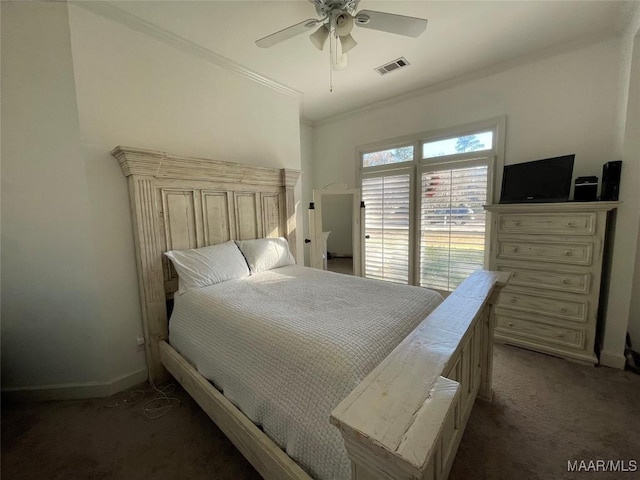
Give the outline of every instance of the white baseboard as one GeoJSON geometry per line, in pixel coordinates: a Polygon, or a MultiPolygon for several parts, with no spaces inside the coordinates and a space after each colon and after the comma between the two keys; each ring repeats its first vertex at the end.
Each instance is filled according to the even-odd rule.
{"type": "Polygon", "coordinates": [[[623,354],[609,352],[604,350],[600,352],[600,364],[608,367],[620,369],[624,369],[626,364],[626,359],[623,354]]]}
{"type": "Polygon", "coordinates": [[[96,398],[104,398],[143,382],[147,380],[149,371],[145,368],[116,378],[110,382],[93,382],[50,385],[30,387],[22,387],[2,389],[2,398],[13,401],[42,401],[65,400],[96,398]]]}

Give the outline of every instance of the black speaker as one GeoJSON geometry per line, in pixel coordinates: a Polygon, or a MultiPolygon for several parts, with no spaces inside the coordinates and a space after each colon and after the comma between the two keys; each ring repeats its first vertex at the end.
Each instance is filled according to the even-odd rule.
{"type": "Polygon", "coordinates": [[[595,176],[588,176],[586,177],[579,177],[575,179],[574,197],[574,201],[597,201],[597,196],[598,178],[595,176]]]}
{"type": "Polygon", "coordinates": [[[602,188],[600,198],[601,201],[618,201],[619,195],[619,190],[621,175],[622,160],[617,161],[612,161],[605,163],[603,167],[602,184],[602,188]]]}

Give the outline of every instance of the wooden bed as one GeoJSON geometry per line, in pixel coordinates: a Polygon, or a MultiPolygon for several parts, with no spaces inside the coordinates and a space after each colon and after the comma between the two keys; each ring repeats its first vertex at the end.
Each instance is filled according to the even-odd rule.
{"type": "MultiPolygon", "coordinates": [[[[295,170],[254,167],[226,162],[174,156],[161,152],[118,146],[112,151],[128,180],[148,367],[150,380],[157,382],[172,374],[265,479],[311,479],[307,473],[190,365],[168,342],[167,301],[177,289],[177,275],[163,253],[169,250],[197,248],[230,240],[282,236],[287,238],[295,255],[298,237],[296,230],[296,207],[299,203],[294,190],[301,173],[295,170]]],[[[493,303],[510,274],[477,270],[431,314],[335,408],[329,421],[340,430],[352,465],[352,479],[447,479],[476,396],[491,400],[493,303]]]]}

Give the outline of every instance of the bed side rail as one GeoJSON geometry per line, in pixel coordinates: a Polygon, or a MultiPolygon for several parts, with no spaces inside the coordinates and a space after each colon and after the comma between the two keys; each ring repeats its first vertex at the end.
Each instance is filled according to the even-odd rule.
{"type": "Polygon", "coordinates": [[[185,389],[264,479],[293,480],[312,480],[312,478],[267,436],[261,429],[254,424],[175,350],[166,341],[160,341],[159,347],[163,364],[168,370],[185,389]]]}
{"type": "Polygon", "coordinates": [[[473,273],[435,310],[377,367],[335,408],[331,415],[331,423],[340,428],[352,465],[352,479],[443,479],[447,478],[476,395],[491,399],[492,342],[493,322],[492,306],[500,290],[506,283],[510,274],[481,270],[473,273]]]}

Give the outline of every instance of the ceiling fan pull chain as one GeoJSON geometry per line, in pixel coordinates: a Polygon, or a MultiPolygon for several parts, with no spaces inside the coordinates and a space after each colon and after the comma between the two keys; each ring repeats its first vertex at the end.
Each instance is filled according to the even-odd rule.
{"type": "Polygon", "coordinates": [[[330,93],[332,93],[333,89],[333,53],[334,49],[333,34],[331,34],[329,39],[330,49],[329,61],[330,83],[330,93]]]}

